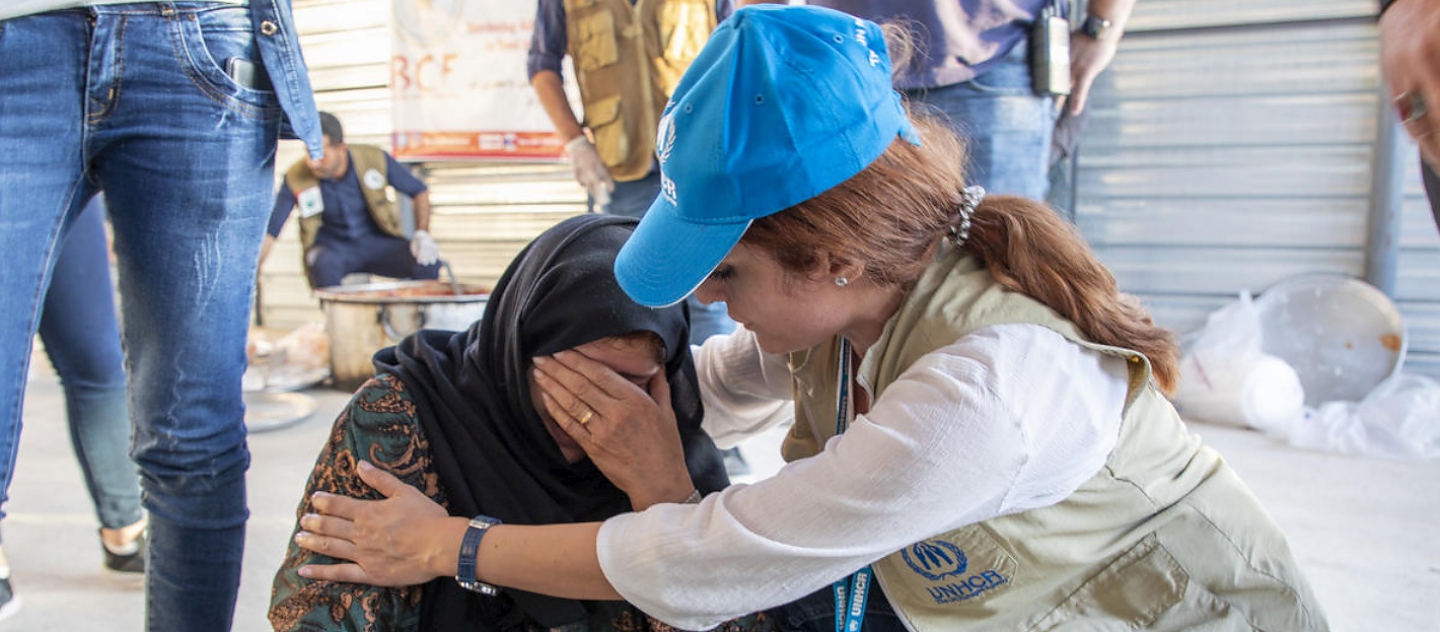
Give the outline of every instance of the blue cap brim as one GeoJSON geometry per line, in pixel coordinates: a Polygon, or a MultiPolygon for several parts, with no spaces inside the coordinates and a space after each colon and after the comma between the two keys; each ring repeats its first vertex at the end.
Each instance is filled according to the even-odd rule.
{"type": "Polygon", "coordinates": [[[736,245],[750,225],[751,220],[734,223],[694,223],[680,217],[675,206],[662,194],[656,200],[617,255],[615,266],[615,274],[621,288],[638,303],[652,307],[663,307],[679,302],[694,291],[736,245]]]}

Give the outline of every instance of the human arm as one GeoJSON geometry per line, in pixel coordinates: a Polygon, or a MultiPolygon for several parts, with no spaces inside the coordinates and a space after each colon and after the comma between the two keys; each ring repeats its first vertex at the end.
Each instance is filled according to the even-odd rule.
{"type": "Polygon", "coordinates": [[[1422,157],[1431,168],[1440,168],[1440,4],[1432,0],[1394,0],[1387,3],[1379,19],[1382,69],[1389,88],[1392,101],[1407,131],[1419,144],[1422,157]]]}
{"type": "Polygon", "coordinates": [[[263,265],[273,247],[277,237],[272,236],[267,233],[267,234],[263,236],[257,268],[263,268],[263,265]]]}
{"type": "Polygon", "coordinates": [[[563,84],[562,78],[558,72],[546,69],[538,72],[531,78],[531,84],[541,105],[555,130],[557,136],[563,143],[567,143],[575,138],[584,134],[581,124],[570,105],[563,84]]]}
{"type": "Polygon", "coordinates": [[[568,48],[567,18],[561,0],[539,0],[531,44],[527,59],[527,71],[532,87],[542,108],[551,122],[557,137],[563,143],[570,158],[573,173],[577,182],[582,185],[598,207],[609,204],[609,194],[614,188],[614,182],[594,146],[585,132],[582,124],[571,108],[561,75],[562,63],[568,48]]]}
{"type": "Polygon", "coordinates": [[[567,18],[560,0],[540,0],[537,5],[535,25],[527,61],[527,71],[536,96],[570,157],[574,177],[585,189],[597,206],[606,206],[615,182],[570,106],[561,75],[562,63],[568,47],[567,18]]]}
{"type": "Polygon", "coordinates": [[[430,209],[428,189],[412,197],[415,229],[412,234],[410,246],[411,254],[420,265],[432,265],[440,260],[440,249],[428,230],[430,209]]]}
{"type": "MultiPolygon", "coordinates": [[[[419,426],[413,403],[403,391],[394,388],[394,377],[384,375],[359,390],[338,417],[308,479],[297,517],[312,512],[311,494],[322,492],[379,498],[363,481],[353,465],[361,458],[373,460],[387,471],[398,473],[406,484],[422,487],[427,495],[443,503],[443,496],[436,483],[428,444],[419,426]]],[[[314,581],[299,574],[299,568],[309,564],[334,564],[336,559],[305,550],[292,542],[274,578],[269,616],[273,629],[285,632],[320,628],[330,630],[413,629],[419,618],[420,587],[383,588],[363,585],[314,581]]]]}
{"type": "MultiPolygon", "coordinates": [[[[753,485],[736,485],[706,497],[698,506],[668,503],[612,518],[601,525],[497,526],[482,540],[477,567],[483,581],[572,598],[615,598],[617,594],[649,614],[683,629],[706,629],[735,616],[792,601],[909,544],[967,524],[1061,501],[1099,469],[1115,443],[1125,398],[1127,374],[1124,361],[1079,348],[1049,330],[1029,325],[1007,325],[980,330],[920,359],[880,395],[870,413],[858,417],[845,434],[830,441],[819,455],[789,464],[776,475],[753,485]]],[[[310,568],[308,576],[350,581],[411,583],[453,573],[466,521],[426,511],[424,495],[365,473],[360,474],[391,498],[379,503],[328,496],[315,499],[315,509],[331,517],[305,517],[300,545],[361,564],[310,568]]]]}
{"type": "Polygon", "coordinates": [[[428,231],[431,217],[431,205],[427,185],[411,171],[409,167],[397,161],[387,153],[387,181],[390,186],[409,197],[412,203],[412,213],[414,229],[411,236],[410,245],[411,254],[420,265],[431,265],[440,260],[440,249],[428,231]]]}
{"type": "Polygon", "coordinates": [[[626,493],[635,509],[642,510],[657,503],[685,501],[696,489],[687,467],[667,378],[663,373],[655,375],[644,389],[623,378],[603,364],[575,351],[562,351],[550,357],[535,357],[534,377],[545,407],[555,421],[583,450],[592,463],[617,487],[626,493]]]}
{"type": "Polygon", "coordinates": [[[608,169],[601,159],[596,148],[585,133],[569,104],[560,75],[552,70],[541,70],[531,78],[532,85],[558,136],[564,143],[570,158],[573,174],[577,182],[582,185],[600,207],[609,203],[609,195],[615,185],[608,169]]]}
{"type": "Polygon", "coordinates": [[[560,141],[566,143],[583,133],[582,126],[570,107],[561,76],[562,64],[568,48],[567,20],[561,0],[539,0],[531,44],[527,58],[527,74],[537,97],[551,122],[560,141]]]}
{"type": "Polygon", "coordinates": [[[599,558],[606,576],[626,600],[659,619],[683,629],[704,629],[737,613],[764,609],[796,599],[910,544],[973,523],[1060,502],[1099,470],[1115,444],[1126,391],[1126,363],[1072,345],[1052,331],[1029,325],[1007,325],[977,332],[920,359],[882,393],[869,413],[857,417],[845,434],[829,441],[819,455],[790,463],[773,477],[754,484],[733,486],[704,500],[697,513],[669,504],[606,521],[599,534],[599,558]]]}
{"type": "Polygon", "coordinates": [[[764,353],[756,342],[754,334],[743,327],[737,327],[731,334],[712,336],[693,351],[705,412],[703,428],[720,449],[729,448],[760,432],[793,419],[792,381],[785,356],[764,353]]]}
{"type": "Polygon", "coordinates": [[[428,231],[430,222],[431,212],[431,206],[428,189],[412,197],[414,220],[414,226],[417,231],[423,230],[428,231]]]}
{"type": "MultiPolygon", "coordinates": [[[[1113,59],[1136,0],[1089,0],[1088,15],[1109,21],[1109,26],[1098,39],[1078,30],[1073,33],[1070,41],[1072,85],[1071,92],[1066,101],[1066,106],[1072,114],[1081,114],[1088,101],[1089,92],[1098,76],[1106,69],[1113,59]]],[[[1075,20],[1084,20],[1086,16],[1075,16],[1075,20]]]]}
{"type": "Polygon", "coordinates": [[[257,270],[262,268],[276,240],[295,205],[295,197],[288,184],[283,184],[277,193],[271,216],[268,223],[266,233],[263,238],[257,266],[257,270]]]}
{"type": "MultiPolygon", "coordinates": [[[[302,516],[294,542],[303,548],[354,562],[350,564],[314,564],[300,568],[299,575],[308,579],[391,586],[419,585],[437,577],[453,577],[457,574],[460,545],[468,525],[468,518],[447,516],[442,508],[411,486],[362,460],[356,468],[361,478],[386,499],[367,501],[321,492],[309,499],[316,512],[302,516]]],[[[604,577],[596,560],[595,535],[600,523],[573,523],[553,525],[496,525],[486,531],[476,556],[477,578],[486,583],[571,599],[619,600],[619,596],[604,577]]]]}

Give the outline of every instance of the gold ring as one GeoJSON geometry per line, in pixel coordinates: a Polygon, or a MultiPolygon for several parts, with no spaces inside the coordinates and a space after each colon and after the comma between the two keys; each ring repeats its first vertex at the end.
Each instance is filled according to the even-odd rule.
{"type": "Polygon", "coordinates": [[[583,426],[588,424],[594,414],[594,410],[587,410],[584,415],[577,419],[578,423],[583,426]]]}

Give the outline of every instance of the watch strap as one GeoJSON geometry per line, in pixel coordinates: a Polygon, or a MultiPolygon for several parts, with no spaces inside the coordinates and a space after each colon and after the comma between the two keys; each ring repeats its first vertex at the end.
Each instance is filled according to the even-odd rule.
{"type": "Polygon", "coordinates": [[[456,581],[462,588],[490,596],[498,595],[500,588],[491,584],[482,582],[477,579],[476,561],[480,543],[489,528],[502,522],[498,519],[480,515],[471,519],[464,535],[458,555],[456,581]]]}
{"type": "Polygon", "coordinates": [[[1086,35],[1099,41],[1114,41],[1119,39],[1117,30],[1115,24],[1109,20],[1093,15],[1087,15],[1082,24],[1081,31],[1086,35]]]}

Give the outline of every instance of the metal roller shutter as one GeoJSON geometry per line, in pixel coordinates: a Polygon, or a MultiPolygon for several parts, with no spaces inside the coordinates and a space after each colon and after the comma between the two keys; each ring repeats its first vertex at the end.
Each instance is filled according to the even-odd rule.
{"type": "MultiPolygon", "coordinates": [[[[1100,256],[1114,270],[1123,288],[1142,297],[1162,324],[1182,332],[1198,329],[1209,312],[1246,289],[1256,293],[1294,274],[1318,272],[1363,276],[1381,88],[1373,1],[1140,1],[1116,59],[1095,89],[1090,120],[1079,151],[1077,224],[1100,256]]],[[[1408,160],[1395,297],[1411,333],[1406,370],[1440,377],[1440,240],[1420,189],[1417,162],[1408,160]]]]}
{"type": "MultiPolygon", "coordinates": [[[[430,187],[433,210],[431,232],[462,282],[492,284],[521,247],[536,235],[563,218],[585,211],[585,193],[573,180],[568,164],[466,163],[429,163],[415,166],[430,187]]],[[[336,114],[346,126],[346,142],[371,144],[390,149],[392,127],[389,79],[391,1],[387,0],[295,0],[294,13],[319,108],[336,114]]],[[[283,231],[261,273],[261,317],[267,327],[286,328],[324,318],[302,274],[298,233],[293,217],[283,231]]],[[[277,155],[277,180],[288,166],[305,155],[299,141],[283,141],[277,155]]]]}

